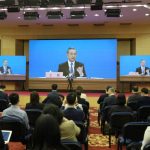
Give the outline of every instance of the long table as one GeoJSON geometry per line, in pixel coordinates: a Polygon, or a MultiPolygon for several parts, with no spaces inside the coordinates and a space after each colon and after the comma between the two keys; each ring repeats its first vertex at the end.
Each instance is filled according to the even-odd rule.
{"type": "Polygon", "coordinates": [[[0,80],[5,81],[9,81],[7,80],[11,81],[15,81],[26,80],[26,76],[25,75],[15,74],[0,74],[0,80]]]}
{"type": "Polygon", "coordinates": [[[139,85],[137,86],[146,87],[144,86],[149,87],[150,87],[150,76],[143,76],[137,75],[139,76],[133,76],[135,75],[131,76],[127,75],[128,76],[120,76],[120,82],[122,85],[121,89],[122,89],[123,92],[125,88],[125,84],[129,84],[130,82],[131,86],[133,84],[139,85]]]}
{"type": "MultiPolygon", "coordinates": [[[[105,86],[111,85],[115,87],[116,89],[116,79],[88,79],[82,78],[84,79],[79,79],[75,78],[77,79],[73,79],[73,83],[72,84],[74,89],[78,86],[82,86],[84,90],[103,90],[107,87],[105,86]]],[[[68,79],[64,78],[30,78],[29,81],[29,89],[51,89],[51,85],[55,83],[56,85],[57,83],[59,87],[57,87],[61,90],[67,90],[68,84],[69,84],[68,79]]]]}

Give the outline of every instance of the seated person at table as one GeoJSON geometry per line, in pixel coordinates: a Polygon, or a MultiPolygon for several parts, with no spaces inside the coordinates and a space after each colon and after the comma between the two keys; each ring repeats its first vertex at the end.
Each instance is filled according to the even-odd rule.
{"type": "Polygon", "coordinates": [[[45,105],[39,102],[40,97],[39,99],[39,94],[35,91],[33,91],[30,95],[30,103],[27,103],[25,109],[37,109],[42,110],[44,106],[45,105]]]}
{"type": "Polygon", "coordinates": [[[0,67],[0,74],[12,74],[12,71],[10,66],[8,66],[8,60],[3,60],[3,66],[0,67]]]}
{"type": "Polygon", "coordinates": [[[65,62],[61,64],[59,64],[58,72],[63,72],[63,75],[67,77],[86,77],[86,74],[84,64],[81,63],[76,61],[77,52],[75,48],[68,48],[67,53],[68,61],[65,62]]]}
{"type": "Polygon", "coordinates": [[[5,91],[5,87],[6,89],[5,85],[0,85],[0,99],[2,99],[6,100],[9,105],[9,100],[8,95],[5,91]]]}
{"type": "Polygon", "coordinates": [[[19,103],[19,95],[16,93],[11,93],[9,96],[9,98],[11,105],[10,107],[6,109],[2,112],[2,116],[4,116],[14,119],[21,120],[19,121],[23,122],[27,129],[29,129],[29,122],[28,117],[25,111],[21,109],[20,110],[19,103]]]}
{"type": "Polygon", "coordinates": [[[49,104],[45,106],[43,112],[43,114],[49,114],[51,115],[58,121],[61,134],[61,140],[66,140],[77,141],[76,135],[77,136],[78,136],[80,132],[80,128],[75,124],[73,120],[69,120],[64,117],[63,118],[63,114],[62,112],[57,106],[52,104],[49,104]]]}
{"type": "Polygon", "coordinates": [[[136,68],[136,72],[137,72],[141,75],[147,75],[148,74],[149,76],[150,68],[146,67],[146,62],[143,58],[140,62],[140,67],[136,68]]]}

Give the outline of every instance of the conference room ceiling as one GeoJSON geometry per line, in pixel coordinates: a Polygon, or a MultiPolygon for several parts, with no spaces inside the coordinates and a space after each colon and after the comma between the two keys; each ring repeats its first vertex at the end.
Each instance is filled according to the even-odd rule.
{"type": "MultiPolygon", "coordinates": [[[[150,24],[150,0],[103,0],[103,6],[102,10],[91,10],[91,4],[97,3],[96,2],[96,0],[92,0],[89,4],[76,4],[76,0],[71,1],[75,4],[70,7],[63,5],[51,5],[47,7],[35,6],[20,6],[17,1],[17,3],[20,7],[20,11],[18,12],[9,12],[7,11],[7,7],[2,7],[0,8],[0,12],[5,11],[7,15],[7,18],[3,20],[0,20],[0,26],[27,26],[34,25],[41,26],[46,25],[44,26],[59,24],[94,24],[98,25],[109,24],[150,24]],[[39,16],[40,17],[35,20],[25,20],[24,17],[24,12],[27,12],[25,11],[30,11],[30,12],[34,11],[38,12],[39,16]],[[105,13],[106,9],[119,9],[121,10],[120,17],[107,17],[105,13]],[[49,19],[46,15],[48,11],[60,11],[64,14],[63,15],[60,19],[49,19]],[[85,16],[84,18],[80,19],[71,19],[70,14],[71,11],[84,11],[86,15],[85,16]]],[[[3,1],[5,0],[0,0],[0,2],[3,1]]]]}

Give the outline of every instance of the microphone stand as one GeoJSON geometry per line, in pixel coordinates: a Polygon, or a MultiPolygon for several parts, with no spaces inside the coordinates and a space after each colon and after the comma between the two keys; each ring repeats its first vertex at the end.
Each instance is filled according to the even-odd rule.
{"type": "Polygon", "coordinates": [[[69,92],[73,91],[73,87],[72,82],[73,84],[73,76],[69,76],[67,77],[68,81],[68,84],[67,89],[69,92]]]}

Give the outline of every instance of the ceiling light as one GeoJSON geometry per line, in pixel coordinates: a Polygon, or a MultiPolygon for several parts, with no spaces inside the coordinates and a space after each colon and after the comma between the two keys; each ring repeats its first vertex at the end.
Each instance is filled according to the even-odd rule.
{"type": "Polygon", "coordinates": [[[106,16],[109,17],[120,17],[121,10],[119,9],[107,9],[105,13],[106,16]]]}
{"type": "Polygon", "coordinates": [[[70,14],[71,19],[83,19],[86,15],[84,11],[71,11],[70,14]]]}
{"type": "Polygon", "coordinates": [[[0,13],[0,20],[3,20],[7,18],[7,15],[5,11],[1,12],[0,13]]]}
{"type": "Polygon", "coordinates": [[[150,14],[146,13],[145,16],[149,16],[150,14]]]}
{"type": "Polygon", "coordinates": [[[138,10],[134,8],[133,10],[134,12],[138,10]]]}
{"type": "Polygon", "coordinates": [[[100,15],[98,14],[94,14],[95,17],[98,17],[100,15]]]}
{"type": "Polygon", "coordinates": [[[122,13],[121,15],[120,13],[120,17],[123,17],[122,13]]]}
{"type": "Polygon", "coordinates": [[[27,20],[35,20],[39,18],[39,16],[38,12],[25,12],[24,15],[24,19],[27,20]]]}
{"type": "Polygon", "coordinates": [[[63,17],[63,13],[60,11],[48,11],[46,15],[48,18],[49,19],[61,19],[59,18],[63,17]]]}

